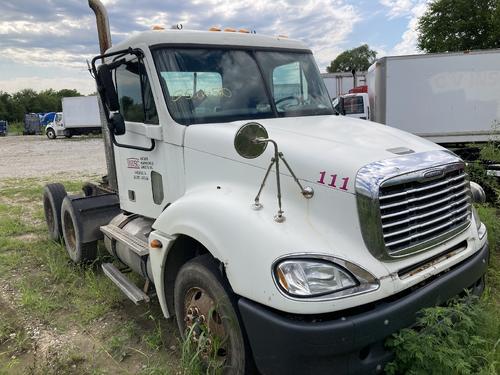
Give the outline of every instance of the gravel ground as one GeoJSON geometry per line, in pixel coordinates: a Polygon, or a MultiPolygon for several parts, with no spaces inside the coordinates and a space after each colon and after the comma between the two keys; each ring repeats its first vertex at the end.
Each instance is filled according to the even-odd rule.
{"type": "Polygon", "coordinates": [[[9,136],[0,138],[0,178],[35,177],[64,173],[69,177],[81,174],[106,174],[106,167],[103,140],[99,138],[77,137],[70,139],[60,139],[50,140],[44,136],[9,136]]]}

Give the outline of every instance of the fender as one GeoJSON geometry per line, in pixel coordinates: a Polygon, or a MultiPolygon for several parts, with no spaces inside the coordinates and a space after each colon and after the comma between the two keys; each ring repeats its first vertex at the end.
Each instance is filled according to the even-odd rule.
{"type": "MultiPolygon", "coordinates": [[[[192,237],[202,244],[213,256],[224,264],[228,281],[236,294],[284,311],[302,313],[318,311],[318,304],[322,304],[325,311],[331,310],[338,303],[330,301],[326,304],[322,302],[299,301],[288,299],[277,288],[274,281],[272,267],[275,260],[284,255],[314,250],[314,253],[332,255],[332,243],[323,236],[319,236],[308,215],[304,215],[303,207],[299,210],[289,205],[288,216],[284,223],[274,222],[275,203],[268,200],[269,204],[260,210],[252,210],[250,197],[233,190],[215,189],[199,189],[189,192],[171,205],[157,218],[153,225],[155,231],[151,234],[162,233],[170,238],[183,234],[192,237]]],[[[164,299],[163,277],[168,270],[163,270],[168,250],[156,254],[152,266],[158,293],[164,299]]],[[[374,300],[381,297],[372,292],[367,299],[374,300]]],[[[336,238],[337,245],[343,243],[338,232],[336,238]]],[[[366,299],[366,295],[356,297],[366,299]]]]}

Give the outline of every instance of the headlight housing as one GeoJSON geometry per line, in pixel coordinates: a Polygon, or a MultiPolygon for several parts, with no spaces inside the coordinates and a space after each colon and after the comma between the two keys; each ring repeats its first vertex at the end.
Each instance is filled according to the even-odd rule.
{"type": "Polygon", "coordinates": [[[337,298],[369,291],[377,289],[379,285],[378,281],[370,274],[358,266],[338,259],[330,259],[318,258],[286,258],[276,262],[273,271],[275,281],[279,289],[285,294],[291,297],[298,298],[311,298],[326,297],[337,298]]]}
{"type": "Polygon", "coordinates": [[[486,226],[482,223],[476,208],[473,205],[472,207],[472,212],[474,219],[478,235],[479,239],[482,239],[485,235],[487,231],[486,226]]]}
{"type": "MultiPolygon", "coordinates": [[[[483,204],[486,200],[486,195],[483,189],[480,185],[476,183],[471,181],[470,186],[472,195],[472,199],[474,203],[478,203],[483,204]]],[[[486,226],[482,223],[476,208],[472,205],[472,212],[476,226],[477,231],[479,239],[483,239],[487,231],[486,226]]]]}

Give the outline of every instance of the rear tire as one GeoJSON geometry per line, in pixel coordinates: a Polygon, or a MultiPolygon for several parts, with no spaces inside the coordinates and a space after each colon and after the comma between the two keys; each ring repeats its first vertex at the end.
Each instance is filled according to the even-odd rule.
{"type": "Polygon", "coordinates": [[[62,230],[65,243],[66,249],[71,259],[74,263],[80,264],[91,263],[97,258],[97,241],[93,241],[88,243],[82,243],[82,235],[81,222],[78,221],[71,200],[67,196],[63,201],[61,209],[62,230]]]}
{"type": "Polygon", "coordinates": [[[52,240],[60,240],[62,236],[61,209],[62,203],[67,194],[63,185],[59,183],[51,183],[53,184],[48,184],[44,187],[43,198],[44,213],[49,233],[49,238],[52,240]]]}
{"type": "Polygon", "coordinates": [[[50,128],[46,130],[46,136],[50,139],[56,139],[57,136],[56,135],[55,131],[51,128],[50,128]]]}
{"type": "Polygon", "coordinates": [[[209,357],[219,363],[223,370],[222,374],[246,374],[245,370],[251,360],[242,329],[242,324],[237,314],[234,302],[234,295],[227,282],[222,276],[215,260],[209,255],[204,255],[188,261],[180,270],[175,281],[174,296],[175,310],[178,326],[183,339],[186,339],[186,333],[191,332],[189,339],[197,340],[202,332],[207,332],[212,343],[218,343],[217,348],[211,347],[209,357]]]}

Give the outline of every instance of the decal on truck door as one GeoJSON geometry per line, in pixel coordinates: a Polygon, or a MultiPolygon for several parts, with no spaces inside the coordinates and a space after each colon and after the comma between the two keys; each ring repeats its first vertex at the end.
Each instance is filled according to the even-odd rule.
{"type": "Polygon", "coordinates": [[[127,168],[136,170],[133,173],[133,180],[140,180],[149,181],[149,175],[148,171],[153,170],[154,162],[148,159],[150,158],[146,156],[145,157],[135,158],[127,158],[127,168]]]}

